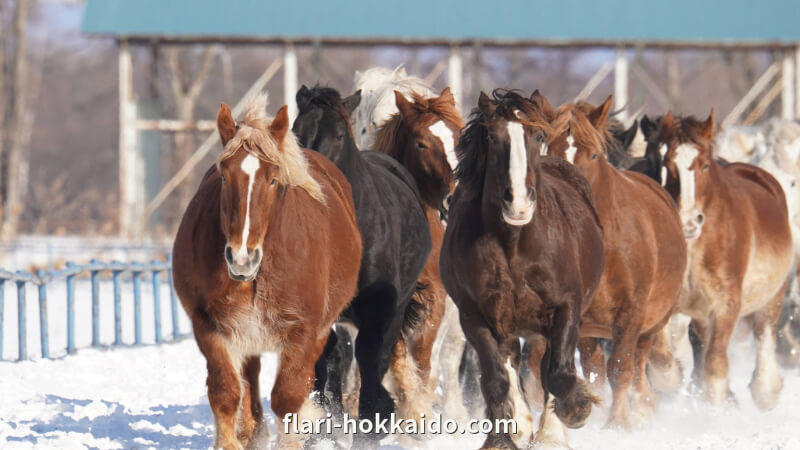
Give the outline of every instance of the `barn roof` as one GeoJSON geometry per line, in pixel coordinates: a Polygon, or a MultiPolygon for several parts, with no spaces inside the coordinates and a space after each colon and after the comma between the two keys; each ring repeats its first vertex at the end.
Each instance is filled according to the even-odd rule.
{"type": "Polygon", "coordinates": [[[641,43],[655,45],[697,45],[702,46],[735,45],[773,46],[790,45],[800,42],[800,27],[797,23],[798,7],[796,0],[661,0],[281,0],[88,0],[83,25],[85,33],[143,40],[270,42],[312,42],[420,44],[469,42],[479,40],[487,44],[506,45],[532,44],[541,45],[615,45],[623,43],[641,43]]]}

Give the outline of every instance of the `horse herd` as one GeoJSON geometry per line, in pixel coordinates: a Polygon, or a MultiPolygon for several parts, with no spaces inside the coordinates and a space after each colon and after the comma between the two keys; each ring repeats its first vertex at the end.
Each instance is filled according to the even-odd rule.
{"type": "MultiPolygon", "coordinates": [[[[291,125],[286,105],[268,118],[264,95],[252,100],[240,122],[223,103],[216,118],[223,151],[205,175],[180,224],[173,248],[174,283],[208,367],[208,397],[215,421],[215,448],[257,447],[256,434],[265,428],[259,389],[260,354],[277,351],[279,366],[271,395],[271,408],[280,419],[289,413],[301,418],[341,417],[350,401],[357,402],[357,416],[370,420],[393,413],[412,421],[438,410],[458,420],[467,417],[466,402],[483,404],[489,420],[517,418],[517,434],[494,430],[486,435],[485,448],[513,448],[530,445],[567,445],[565,427],[580,428],[599,403],[607,379],[612,389],[608,426],[626,428],[647,424],[657,405],[656,392],[675,392],[684,376],[674,353],[675,338],[690,338],[695,357],[693,379],[707,401],[716,405],[734,401],[728,382],[728,345],[738,321],[750,326],[757,343],[757,363],[749,389],[756,406],[767,411],[776,405],[782,386],[776,355],[776,333],[786,290],[796,283],[793,237],[794,208],[777,179],[753,164],[725,162],[716,155],[714,113],[704,120],[667,114],[626,128],[610,114],[611,97],[599,106],[580,101],[555,108],[536,90],[529,97],[511,89],[482,94],[466,125],[458,113],[452,93],[447,88],[437,95],[425,83],[398,70],[373,69],[356,75],[356,93],[344,98],[333,88],[303,86],[296,94],[299,115],[291,125]],[[640,124],[646,148],[640,157],[634,149],[640,124]],[[692,319],[689,328],[673,327],[678,312],[692,319]],[[530,408],[543,411],[535,434],[530,408]],[[575,351],[579,351],[583,377],[576,374],[575,351]],[[478,384],[483,398],[469,398],[478,384]]],[[[374,447],[384,435],[376,431],[356,434],[353,446],[374,447]]],[[[281,445],[303,445],[300,435],[280,434],[281,445]]]]}

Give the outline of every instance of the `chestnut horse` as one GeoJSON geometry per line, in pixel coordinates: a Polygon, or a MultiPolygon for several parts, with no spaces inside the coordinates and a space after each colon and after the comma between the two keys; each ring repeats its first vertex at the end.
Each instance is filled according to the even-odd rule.
{"type": "MultiPolygon", "coordinates": [[[[539,115],[532,102],[513,92],[494,91],[492,99],[481,92],[478,108],[466,128],[456,149],[459,161],[456,173],[458,183],[451,201],[441,256],[442,278],[449,293],[458,307],[463,331],[479,355],[482,390],[490,420],[512,417],[516,414],[509,398],[510,385],[507,368],[518,347],[518,337],[545,336],[546,350],[540,366],[546,404],[535,441],[566,445],[566,437],[559,419],[571,427],[583,426],[596,400],[583,380],[577,377],[574,362],[582,312],[588,309],[603,272],[603,246],[602,233],[590,187],[579,171],[562,159],[539,155],[551,126],[539,115]]],[[[484,447],[517,448],[511,436],[501,430],[494,430],[485,438],[484,447]]],[[[523,445],[531,437],[522,435],[523,445]]]]}
{"type": "Polygon", "coordinates": [[[740,317],[750,323],[757,342],[757,363],[750,385],[752,398],[759,409],[768,410],[775,406],[782,388],[782,379],[778,372],[775,350],[776,325],[781,309],[785,283],[792,263],[792,238],[784,194],[778,182],[767,172],[750,164],[734,163],[723,167],[714,158],[712,153],[714,121],[713,112],[704,123],[691,117],[684,118],[674,117],[671,112],[661,118],[658,131],[648,139],[648,152],[665,147],[666,189],[678,203],[684,235],[688,242],[689,266],[688,294],[681,297],[680,310],[689,316],[702,344],[695,353],[695,381],[702,379],[704,397],[713,404],[720,404],[733,397],[729,387],[727,349],[734,327],[740,317]]]}
{"type": "MultiPolygon", "coordinates": [[[[403,337],[414,336],[418,328],[426,328],[428,306],[411,300],[412,294],[425,290],[416,283],[428,259],[432,244],[427,222],[413,178],[401,164],[387,155],[370,151],[360,152],[355,144],[349,116],[360,102],[360,91],[344,99],[334,88],[302,86],[296,95],[299,112],[293,128],[301,144],[318,151],[333,161],[351,183],[358,224],[362,233],[363,251],[358,295],[342,318],[351,322],[359,329],[355,344],[355,353],[361,376],[359,403],[359,417],[374,418],[377,412],[387,417],[396,407],[381,382],[395,353],[406,349],[403,337]]],[[[420,388],[419,383],[396,386],[396,394],[401,415],[409,410],[407,404],[414,401],[420,388]]],[[[341,386],[333,386],[334,390],[334,414],[342,412],[341,386]]],[[[405,369],[413,373],[392,373],[393,377],[403,379],[417,379],[411,368],[394,364],[393,370],[405,369]]],[[[317,390],[323,390],[325,370],[320,366],[317,390]]],[[[333,380],[341,379],[342,374],[336,373],[333,380]]],[[[337,372],[342,368],[333,366],[337,372]]]]}
{"type": "MultiPolygon", "coordinates": [[[[604,273],[590,308],[582,315],[581,336],[579,347],[584,374],[601,392],[607,374],[614,395],[608,422],[610,426],[629,428],[632,422],[628,391],[633,386],[633,412],[647,420],[654,410],[655,399],[646,374],[649,353],[654,338],[661,333],[675,310],[683,282],[687,263],[687,249],[675,203],[665,190],[644,174],[616,169],[607,160],[607,149],[615,144],[609,129],[608,114],[612,100],[611,96],[599,107],[584,103],[565,105],[558,109],[553,125],[557,131],[548,146],[550,154],[564,158],[579,169],[591,185],[604,235],[605,259],[604,273]],[[611,339],[611,352],[607,361],[597,338],[611,339]]],[[[679,372],[674,378],[677,382],[681,377],[679,372]]]]}
{"type": "MultiPolygon", "coordinates": [[[[444,234],[444,227],[440,210],[444,197],[453,191],[454,181],[450,162],[455,160],[455,147],[463,122],[455,107],[455,100],[449,88],[445,88],[438,97],[428,98],[412,93],[413,101],[409,101],[400,91],[395,91],[395,102],[399,112],[391,117],[378,131],[374,150],[389,155],[398,161],[410,172],[418,187],[433,243],[433,247],[419,281],[426,288],[414,296],[416,301],[425,307],[423,326],[416,328],[407,339],[409,345],[407,350],[418,367],[419,380],[393,379],[394,384],[409,385],[400,390],[410,391],[413,384],[424,386],[428,392],[432,392],[438,382],[438,377],[431,377],[432,370],[431,359],[440,325],[456,328],[456,324],[446,322],[442,324],[447,302],[447,294],[442,283],[439,267],[440,250],[444,234]]],[[[444,371],[446,411],[456,411],[462,405],[456,372],[463,348],[455,338],[450,338],[454,348],[447,349],[452,363],[441,364],[444,371]],[[446,402],[454,400],[458,404],[448,406],[446,402]]],[[[424,398],[420,395],[414,402],[406,402],[413,410],[404,412],[406,417],[417,415],[430,409],[430,398],[424,398]]],[[[400,365],[406,361],[402,347],[392,362],[400,365]]],[[[456,314],[450,314],[451,318],[450,322],[455,322],[456,314]]],[[[404,373],[401,369],[391,373],[404,373]]],[[[446,333],[440,333],[439,340],[446,333]]]]}
{"type": "Polygon", "coordinates": [[[331,326],[356,293],[362,246],[349,184],[339,170],[319,153],[300,149],[289,127],[287,109],[284,105],[271,122],[266,115],[266,97],[260,96],[250,102],[243,122],[237,125],[225,103],[218,112],[217,126],[224,149],[215,166],[208,170],[181,221],[173,249],[174,287],[190,319],[198,346],[207,361],[209,402],[214,416],[216,433],[214,448],[236,449],[249,444],[264,419],[259,394],[260,354],[267,350],[279,353],[279,368],[271,394],[271,408],[280,419],[293,412],[305,417],[316,412],[309,399],[314,380],[314,366],[325,346],[331,326]]]}

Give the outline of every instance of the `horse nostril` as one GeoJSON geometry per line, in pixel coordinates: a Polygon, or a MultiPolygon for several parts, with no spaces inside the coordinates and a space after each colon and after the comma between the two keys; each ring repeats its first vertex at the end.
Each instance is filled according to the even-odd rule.
{"type": "Polygon", "coordinates": [[[513,196],[509,187],[504,192],[503,196],[503,200],[508,203],[514,202],[513,201],[513,196]]]}
{"type": "Polygon", "coordinates": [[[229,265],[233,263],[233,255],[231,246],[228,244],[226,244],[224,253],[226,261],[229,265]]]}
{"type": "Polygon", "coordinates": [[[698,224],[701,225],[704,223],[705,217],[703,213],[698,213],[697,217],[696,218],[698,224]]]}

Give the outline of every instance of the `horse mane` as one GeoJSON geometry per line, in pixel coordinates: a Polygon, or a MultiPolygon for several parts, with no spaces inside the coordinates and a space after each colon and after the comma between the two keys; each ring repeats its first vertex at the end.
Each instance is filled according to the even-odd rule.
{"type": "Polygon", "coordinates": [[[272,137],[269,127],[273,119],[266,115],[267,95],[261,94],[250,100],[246,109],[242,122],[238,123],[236,133],[225,146],[223,151],[217,159],[217,167],[223,161],[233,156],[240,148],[259,159],[279,168],[278,182],[283,186],[299,187],[306,191],[310,196],[321,203],[325,203],[325,197],[320,185],[311,175],[308,160],[298,144],[296,136],[289,129],[280,145],[272,137]]]}
{"type": "Polygon", "coordinates": [[[663,118],[660,122],[660,130],[659,141],[664,142],[671,140],[676,140],[682,143],[689,142],[706,149],[713,155],[714,153],[714,139],[708,139],[702,135],[702,130],[705,125],[705,121],[699,120],[693,116],[675,116],[673,121],[669,124],[665,124],[663,118]]]}
{"type": "Polygon", "coordinates": [[[308,99],[310,103],[333,111],[336,113],[350,126],[350,114],[343,105],[341,94],[335,89],[328,87],[317,85],[309,90],[308,99]]]}
{"type": "Polygon", "coordinates": [[[362,90],[362,103],[361,108],[371,117],[377,107],[387,95],[393,95],[395,89],[411,99],[415,93],[426,98],[434,97],[435,93],[432,86],[424,80],[418,77],[408,75],[402,65],[393,69],[378,67],[371,68],[361,73],[357,73],[354,79],[355,83],[354,90],[362,90]]]}
{"type": "MultiPolygon", "coordinates": [[[[478,107],[471,112],[470,119],[462,133],[455,151],[459,162],[454,175],[460,186],[464,186],[470,197],[478,196],[483,189],[483,181],[486,168],[487,150],[485,143],[487,138],[486,122],[489,119],[478,107]]],[[[492,93],[491,101],[495,108],[492,116],[496,115],[508,121],[515,121],[542,129],[546,134],[552,134],[554,130],[537,106],[530,100],[513,90],[495,89],[492,93]]]]}
{"type": "MultiPolygon", "coordinates": [[[[463,119],[455,108],[448,100],[437,97],[431,98],[427,98],[417,92],[411,92],[412,106],[419,115],[430,114],[435,115],[453,127],[458,129],[462,129],[464,125],[463,119]]],[[[400,113],[395,113],[377,132],[374,149],[382,153],[386,153],[399,159],[401,155],[395,154],[399,151],[403,150],[403,146],[397,144],[406,134],[403,129],[408,125],[400,113]]]]}

